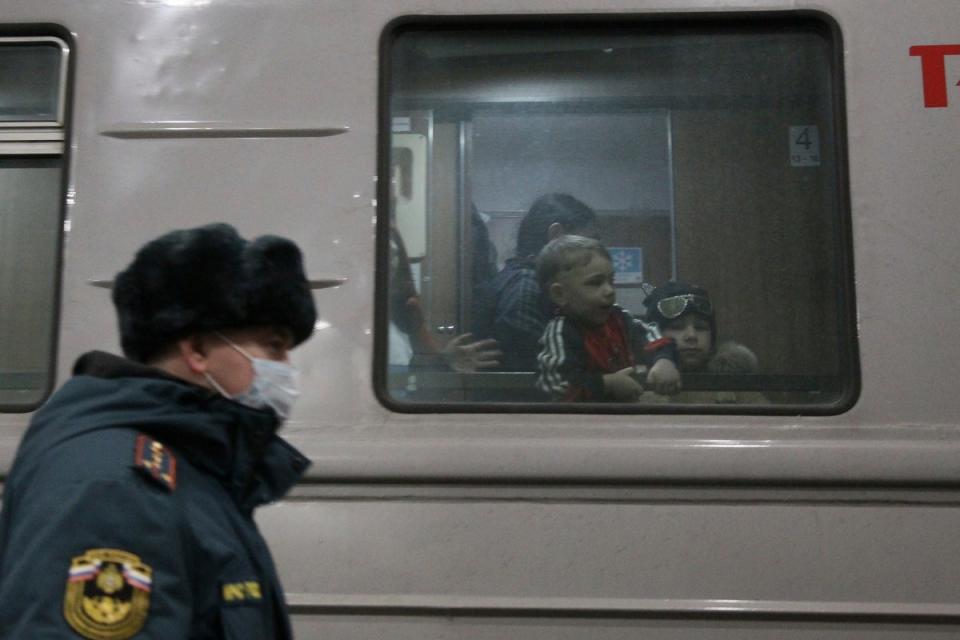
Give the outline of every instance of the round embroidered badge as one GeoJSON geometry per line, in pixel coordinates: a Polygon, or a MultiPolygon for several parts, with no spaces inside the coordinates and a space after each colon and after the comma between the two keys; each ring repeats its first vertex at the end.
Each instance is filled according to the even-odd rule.
{"type": "Polygon", "coordinates": [[[152,579],[152,569],[132,553],[115,549],[89,549],[83,554],[72,559],[67,579],[64,606],[64,615],[69,625],[82,636],[94,640],[125,640],[133,636],[142,628],[147,617],[152,579]]]}

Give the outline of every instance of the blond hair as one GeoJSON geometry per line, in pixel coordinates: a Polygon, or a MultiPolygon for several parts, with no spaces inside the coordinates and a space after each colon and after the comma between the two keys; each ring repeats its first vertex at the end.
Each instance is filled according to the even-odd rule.
{"type": "Polygon", "coordinates": [[[555,282],[560,274],[588,263],[593,256],[600,256],[612,262],[610,254],[601,242],[595,239],[577,235],[563,235],[553,240],[543,247],[536,260],[536,272],[541,289],[546,291],[551,283],[555,282]]]}

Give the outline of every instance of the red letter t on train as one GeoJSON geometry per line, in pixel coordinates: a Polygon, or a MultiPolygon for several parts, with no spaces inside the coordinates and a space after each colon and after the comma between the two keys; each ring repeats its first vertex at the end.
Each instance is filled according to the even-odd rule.
{"type": "Polygon", "coordinates": [[[909,52],[910,56],[919,56],[921,60],[924,96],[924,104],[926,108],[939,108],[948,106],[946,83],[945,57],[949,55],[960,55],[960,45],[919,45],[910,47],[909,52]]]}

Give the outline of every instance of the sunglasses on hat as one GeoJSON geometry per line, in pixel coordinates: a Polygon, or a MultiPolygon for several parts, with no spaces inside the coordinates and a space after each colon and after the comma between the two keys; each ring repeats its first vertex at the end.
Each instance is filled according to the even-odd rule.
{"type": "Polygon", "coordinates": [[[657,308],[661,315],[666,318],[671,320],[677,318],[689,309],[690,310],[708,316],[712,316],[713,312],[711,301],[707,297],[695,294],[681,294],[675,296],[667,297],[662,299],[657,302],[657,308]]]}

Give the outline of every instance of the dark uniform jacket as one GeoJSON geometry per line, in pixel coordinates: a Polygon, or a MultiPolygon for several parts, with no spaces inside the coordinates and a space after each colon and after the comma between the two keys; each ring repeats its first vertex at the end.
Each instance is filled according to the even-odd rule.
{"type": "Polygon", "coordinates": [[[0,523],[0,638],[235,638],[280,639],[292,637],[283,594],[269,551],[252,518],[254,507],[283,496],[310,463],[275,434],[279,423],[271,411],[254,410],[154,369],[96,351],[79,359],[73,376],[35,416],[22,442],[5,488],[0,523]]]}
{"type": "Polygon", "coordinates": [[[547,323],[552,317],[553,305],[541,290],[536,274],[534,261],[530,259],[510,258],[494,278],[479,289],[476,294],[474,334],[479,338],[495,338],[502,353],[500,369],[504,371],[535,371],[537,367],[537,355],[539,351],[539,340],[547,323]]]}

